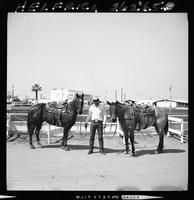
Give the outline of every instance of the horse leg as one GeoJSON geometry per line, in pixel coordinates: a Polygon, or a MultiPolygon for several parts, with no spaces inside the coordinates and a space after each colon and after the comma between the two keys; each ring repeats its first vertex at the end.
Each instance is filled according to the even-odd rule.
{"type": "Polygon", "coordinates": [[[155,128],[158,134],[159,138],[159,143],[157,147],[156,153],[162,153],[163,149],[163,144],[164,134],[164,130],[162,130],[162,129],[157,126],[159,125],[156,125],[155,128]]]}
{"type": "Polygon", "coordinates": [[[43,146],[40,142],[39,134],[42,124],[41,122],[41,124],[36,126],[35,134],[36,134],[37,145],[41,148],[43,148],[43,146]]]}
{"type": "Polygon", "coordinates": [[[164,133],[162,130],[159,134],[159,143],[157,149],[157,153],[162,153],[163,149],[163,144],[164,136],[163,132],[164,133]]]}
{"type": "Polygon", "coordinates": [[[29,137],[29,144],[31,149],[35,149],[35,148],[32,141],[32,137],[34,130],[36,127],[35,125],[31,125],[28,129],[29,137]]]}
{"type": "Polygon", "coordinates": [[[67,151],[69,151],[70,150],[68,146],[67,145],[67,141],[68,133],[69,129],[64,128],[63,136],[61,146],[61,148],[67,151]]]}

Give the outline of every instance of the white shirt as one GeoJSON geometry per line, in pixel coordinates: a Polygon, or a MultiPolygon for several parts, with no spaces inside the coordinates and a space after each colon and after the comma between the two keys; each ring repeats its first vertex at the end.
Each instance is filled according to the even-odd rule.
{"type": "Polygon", "coordinates": [[[106,111],[103,105],[99,104],[98,106],[94,106],[96,105],[94,104],[90,106],[88,115],[86,121],[87,122],[91,120],[100,120],[104,122],[102,123],[106,123],[106,111]]]}

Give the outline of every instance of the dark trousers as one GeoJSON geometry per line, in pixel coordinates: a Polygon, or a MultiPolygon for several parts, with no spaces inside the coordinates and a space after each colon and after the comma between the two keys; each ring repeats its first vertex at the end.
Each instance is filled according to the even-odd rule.
{"type": "Polygon", "coordinates": [[[104,151],[103,144],[103,123],[101,122],[91,122],[90,131],[90,141],[89,139],[90,150],[93,150],[95,136],[96,130],[98,134],[99,146],[101,151],[104,151]]]}

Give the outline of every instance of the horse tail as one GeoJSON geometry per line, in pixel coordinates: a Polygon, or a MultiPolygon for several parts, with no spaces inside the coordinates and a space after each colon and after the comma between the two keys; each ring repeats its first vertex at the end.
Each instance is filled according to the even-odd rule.
{"type": "Polygon", "coordinates": [[[44,103],[42,103],[41,110],[41,119],[43,122],[43,113],[44,107],[47,105],[44,103]]]}
{"type": "Polygon", "coordinates": [[[167,120],[164,128],[164,132],[166,136],[167,135],[169,126],[168,119],[167,120]]]}
{"type": "MultiPolygon", "coordinates": [[[[27,127],[28,131],[33,122],[33,117],[32,116],[34,112],[33,108],[32,110],[31,108],[28,112],[27,119],[27,127]]],[[[46,104],[42,104],[40,105],[41,113],[41,117],[42,119],[43,112],[43,108],[45,105],[46,104]]]]}
{"type": "Polygon", "coordinates": [[[29,109],[27,117],[27,128],[29,132],[30,127],[32,123],[32,115],[33,113],[31,109],[29,109]]]}
{"type": "Polygon", "coordinates": [[[27,120],[27,128],[29,134],[29,131],[31,123],[31,113],[32,112],[28,111],[27,120]]]}

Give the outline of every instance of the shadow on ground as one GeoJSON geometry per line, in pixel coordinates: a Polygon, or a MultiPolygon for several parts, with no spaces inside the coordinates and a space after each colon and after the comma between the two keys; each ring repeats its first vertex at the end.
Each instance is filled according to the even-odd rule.
{"type": "MultiPolygon", "coordinates": [[[[149,154],[149,155],[156,154],[156,149],[152,149],[150,150],[144,150],[136,151],[136,157],[137,157],[149,154]]],[[[162,153],[162,154],[167,153],[181,153],[185,152],[185,150],[179,149],[164,149],[162,153]]]]}
{"type": "MultiPolygon", "coordinates": [[[[89,145],[68,145],[68,146],[70,149],[71,150],[89,150],[89,145]]],[[[126,150],[122,149],[118,149],[104,148],[105,152],[108,153],[122,153],[126,150]]],[[[59,144],[56,144],[52,145],[46,145],[42,148],[61,148],[61,145],[59,144]]],[[[99,147],[95,146],[94,147],[94,151],[97,150],[99,150],[99,147]]]]}
{"type": "MultiPolygon", "coordinates": [[[[136,157],[140,157],[139,156],[156,154],[156,150],[154,149],[149,150],[151,149],[147,150],[144,150],[136,151],[136,157]]],[[[67,146],[71,149],[69,150],[89,150],[89,146],[87,145],[69,145],[67,146]]],[[[108,148],[104,148],[104,149],[107,154],[112,153],[124,153],[125,151],[124,147],[123,149],[116,149],[108,148]]],[[[181,153],[185,152],[185,150],[179,149],[164,149],[162,154],[167,153],[181,153]]],[[[61,148],[61,145],[59,144],[55,144],[51,145],[45,145],[44,148],[61,148]]],[[[97,149],[99,149],[99,147],[95,146],[94,147],[94,152],[97,149]]],[[[131,152],[130,150],[129,155],[131,152]]]]}

